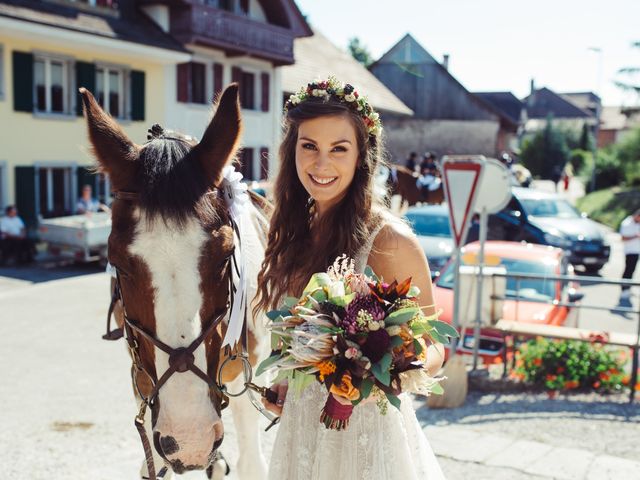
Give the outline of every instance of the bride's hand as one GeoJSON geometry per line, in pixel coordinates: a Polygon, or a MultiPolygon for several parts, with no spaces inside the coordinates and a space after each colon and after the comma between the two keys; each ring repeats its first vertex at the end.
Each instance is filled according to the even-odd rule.
{"type": "Polygon", "coordinates": [[[277,384],[272,385],[269,389],[277,394],[277,399],[276,404],[269,402],[266,398],[262,398],[262,402],[266,409],[278,415],[281,415],[288,388],[288,380],[284,380],[277,384]]]}

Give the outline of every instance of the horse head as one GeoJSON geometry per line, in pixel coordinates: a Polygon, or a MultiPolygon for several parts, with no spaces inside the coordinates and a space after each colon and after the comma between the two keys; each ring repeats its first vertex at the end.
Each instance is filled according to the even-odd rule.
{"type": "Polygon", "coordinates": [[[216,379],[224,326],[214,324],[228,308],[230,264],[228,260],[234,249],[234,235],[226,205],[216,191],[222,180],[222,170],[235,156],[241,131],[241,123],[237,85],[230,85],[221,96],[216,112],[199,143],[185,136],[153,127],[147,144],[138,145],[131,141],[114,120],[105,113],[87,90],[81,89],[90,140],[99,168],[110,176],[116,194],[112,209],[112,228],[108,245],[109,262],[116,268],[134,349],[133,381],[141,397],[150,400],[154,447],[178,474],[187,470],[207,468],[224,436],[221,414],[223,394],[195,371],[203,372],[210,379],[216,379]],[[160,342],[169,349],[159,348],[160,342]]]}

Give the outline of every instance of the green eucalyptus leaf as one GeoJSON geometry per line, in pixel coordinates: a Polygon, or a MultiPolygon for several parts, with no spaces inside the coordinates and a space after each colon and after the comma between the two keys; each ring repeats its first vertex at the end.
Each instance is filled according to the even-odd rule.
{"type": "Polygon", "coordinates": [[[268,370],[282,358],[280,354],[275,354],[277,355],[272,355],[260,363],[255,372],[255,376],[259,376],[267,370],[268,370]]]}
{"type": "Polygon", "coordinates": [[[399,325],[407,323],[417,314],[421,311],[418,307],[410,307],[397,310],[388,315],[384,320],[386,325],[399,325]]]}
{"type": "Polygon", "coordinates": [[[453,327],[449,324],[445,322],[434,320],[429,321],[429,323],[439,334],[443,336],[447,336],[453,338],[458,338],[459,336],[458,331],[453,327]]]}
{"type": "Polygon", "coordinates": [[[360,389],[361,396],[360,399],[365,399],[369,397],[374,384],[373,380],[370,378],[366,378],[362,381],[360,389]]]}
{"type": "Polygon", "coordinates": [[[389,386],[391,380],[389,371],[381,368],[380,362],[379,362],[371,366],[371,371],[377,380],[385,386],[389,386]]]}
{"type": "Polygon", "coordinates": [[[385,395],[387,399],[393,406],[399,410],[401,405],[401,400],[396,396],[391,394],[385,393],[385,395]]]}

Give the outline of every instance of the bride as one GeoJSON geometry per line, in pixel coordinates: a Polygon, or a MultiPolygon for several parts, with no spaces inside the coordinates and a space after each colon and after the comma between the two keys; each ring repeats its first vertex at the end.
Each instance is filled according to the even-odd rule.
{"type": "MultiPolygon", "coordinates": [[[[286,105],[285,134],[280,149],[280,168],[275,184],[275,210],[272,217],[267,249],[258,282],[260,286],[258,308],[277,308],[280,299],[287,295],[299,296],[313,273],[326,270],[339,255],[346,254],[355,260],[356,271],[362,272],[368,264],[377,275],[389,281],[411,277],[413,284],[420,288],[419,304],[431,306],[425,310],[426,315],[434,313],[431,279],[427,261],[417,239],[406,225],[394,217],[373,198],[374,177],[383,155],[380,117],[352,85],[343,85],[331,76],[327,81],[314,82],[290,98],[286,105]]],[[[282,415],[270,465],[269,478],[274,480],[377,479],[420,480],[444,479],[443,474],[416,418],[409,395],[403,395],[400,410],[390,406],[383,415],[375,402],[363,402],[355,407],[348,428],[340,431],[326,429],[319,419],[328,394],[319,383],[314,383],[298,397],[292,393],[287,395],[287,384],[278,384],[271,388],[279,394],[277,404],[265,403],[269,409],[282,415]]],[[[443,354],[442,345],[431,345],[427,352],[427,369],[433,374],[442,366],[443,354]]]]}

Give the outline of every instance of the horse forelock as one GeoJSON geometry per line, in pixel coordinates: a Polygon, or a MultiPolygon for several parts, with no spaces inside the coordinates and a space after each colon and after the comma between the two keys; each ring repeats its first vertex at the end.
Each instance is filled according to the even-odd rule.
{"type": "Polygon", "coordinates": [[[189,217],[196,215],[207,227],[220,220],[216,202],[212,202],[206,194],[211,191],[213,186],[208,184],[200,163],[191,154],[194,144],[176,133],[177,136],[154,138],[141,149],[138,159],[139,166],[137,184],[139,185],[140,205],[147,214],[147,219],[153,219],[159,216],[163,221],[172,223],[174,227],[182,228],[189,217]]]}

